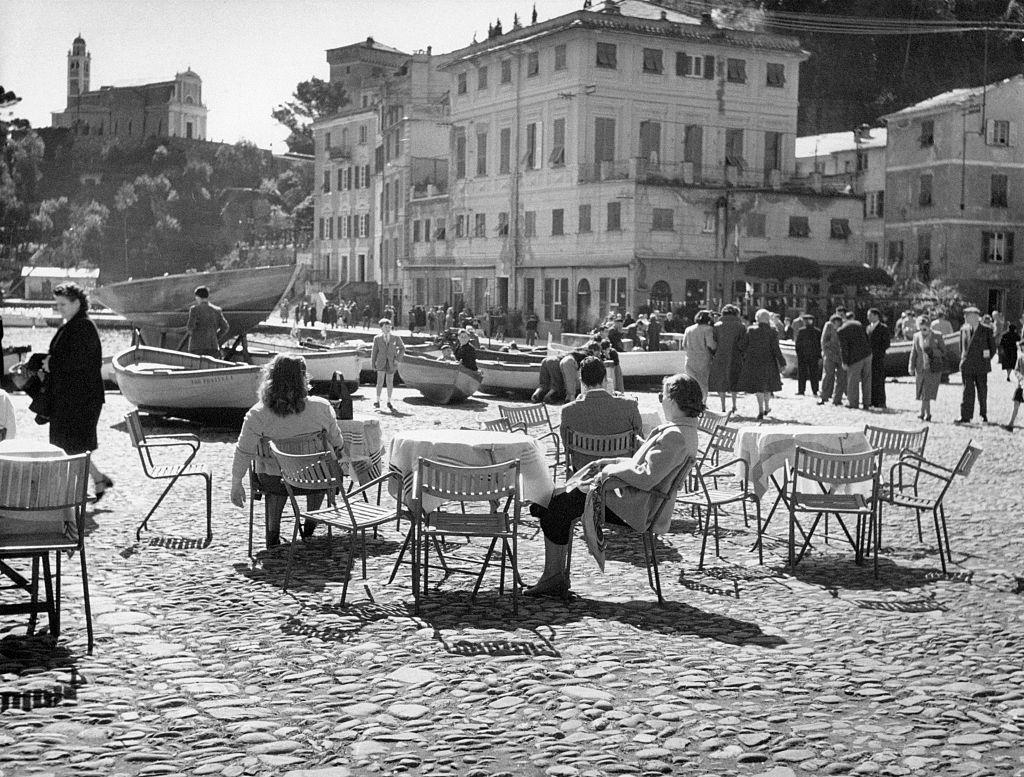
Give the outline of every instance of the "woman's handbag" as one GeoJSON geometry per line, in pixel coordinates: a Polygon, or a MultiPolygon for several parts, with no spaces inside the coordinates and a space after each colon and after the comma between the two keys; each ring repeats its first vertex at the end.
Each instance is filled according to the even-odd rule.
{"type": "Polygon", "coordinates": [[[48,383],[40,373],[33,373],[24,385],[23,390],[32,400],[29,406],[29,410],[36,414],[36,423],[43,424],[48,423],[51,410],[51,397],[48,383]]]}

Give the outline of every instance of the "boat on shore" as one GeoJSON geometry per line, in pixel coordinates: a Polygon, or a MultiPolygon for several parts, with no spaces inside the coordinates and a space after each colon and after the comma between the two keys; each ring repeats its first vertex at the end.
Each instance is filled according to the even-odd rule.
{"type": "MultiPolygon", "coordinates": [[[[904,377],[909,375],[909,357],[913,342],[909,340],[893,340],[885,356],[885,371],[886,377],[904,377]]],[[[786,366],[783,372],[784,377],[797,377],[797,360],[794,340],[780,340],[780,348],[786,361],[786,366]]],[[[959,359],[960,349],[960,338],[959,331],[943,336],[944,345],[948,353],[955,354],[959,359]]]]}
{"type": "MultiPolygon", "coordinates": [[[[340,372],[345,382],[351,386],[358,385],[361,371],[368,369],[369,350],[365,346],[357,347],[333,347],[310,344],[303,342],[292,344],[282,344],[248,338],[248,351],[251,363],[260,366],[270,362],[277,353],[288,353],[302,356],[306,363],[308,380],[318,389],[328,385],[336,372],[340,372]]],[[[241,358],[241,354],[234,352],[233,358],[241,358]]]]}
{"type": "Polygon", "coordinates": [[[457,362],[437,360],[428,356],[411,354],[407,351],[399,363],[398,368],[403,384],[416,389],[428,400],[437,404],[447,404],[461,402],[474,394],[481,387],[482,375],[479,371],[469,370],[457,362]]]}
{"type": "Polygon", "coordinates": [[[262,367],[255,365],[239,364],[210,357],[139,345],[122,351],[113,357],[113,367],[122,395],[141,411],[190,419],[220,419],[240,416],[256,402],[262,367]]]}
{"type": "Polygon", "coordinates": [[[93,292],[95,299],[116,312],[140,329],[146,342],[175,348],[184,338],[189,309],[194,303],[194,289],[202,284],[210,288],[210,302],[221,308],[231,328],[229,334],[236,335],[246,332],[268,318],[298,276],[301,267],[293,265],[269,266],[179,274],[119,282],[98,287],[93,292]]]}
{"type": "MultiPolygon", "coordinates": [[[[620,367],[624,381],[637,382],[648,382],[661,379],[684,371],[686,360],[685,352],[679,349],[680,338],[667,339],[663,337],[661,342],[664,349],[659,351],[625,350],[618,353],[620,367]]],[[[579,347],[583,346],[591,339],[589,335],[563,334],[561,342],[552,340],[548,345],[549,354],[555,355],[568,353],[579,347]]]]}
{"type": "Polygon", "coordinates": [[[485,359],[477,359],[477,365],[482,375],[480,390],[489,394],[532,394],[538,387],[540,369],[539,362],[535,363],[524,362],[520,363],[485,359]]]}

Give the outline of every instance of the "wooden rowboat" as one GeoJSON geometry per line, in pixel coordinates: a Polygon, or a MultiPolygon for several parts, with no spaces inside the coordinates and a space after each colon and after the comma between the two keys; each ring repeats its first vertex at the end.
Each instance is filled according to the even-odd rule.
{"type": "Polygon", "coordinates": [[[514,363],[485,359],[478,359],[477,364],[482,375],[480,390],[486,393],[493,394],[509,393],[518,394],[531,394],[538,386],[540,368],[539,363],[514,363]]]}
{"type": "Polygon", "coordinates": [[[347,383],[358,384],[361,370],[366,369],[368,361],[368,350],[364,347],[331,348],[327,347],[311,347],[300,344],[280,344],[255,340],[249,338],[249,357],[252,364],[262,365],[270,362],[277,353],[288,353],[302,356],[306,363],[308,380],[316,386],[330,383],[335,372],[340,372],[347,383]]]}
{"type": "MultiPolygon", "coordinates": [[[[893,340],[885,356],[885,371],[886,377],[902,377],[909,375],[909,358],[912,345],[912,341],[906,340],[893,340]]],[[[782,374],[787,377],[797,377],[797,361],[794,340],[782,340],[779,345],[786,362],[786,366],[782,374]]],[[[942,336],[947,353],[954,354],[959,359],[960,347],[960,336],[958,332],[942,336]]]]}
{"type": "Polygon", "coordinates": [[[118,385],[124,397],[141,410],[186,418],[220,418],[226,415],[236,417],[256,403],[262,368],[254,365],[242,365],[209,357],[144,346],[137,346],[118,353],[112,360],[118,385]]]}
{"type": "Polygon", "coordinates": [[[420,391],[423,396],[432,402],[439,404],[447,404],[462,401],[471,396],[480,388],[482,377],[480,372],[467,369],[457,362],[441,361],[426,356],[412,355],[407,352],[399,363],[398,369],[403,383],[420,391]]]}
{"type": "MultiPolygon", "coordinates": [[[[642,381],[658,379],[683,372],[686,364],[685,352],[678,350],[647,351],[639,350],[631,350],[619,352],[619,362],[624,380],[642,381]]],[[[550,354],[555,355],[571,352],[576,346],[558,342],[549,342],[548,349],[550,354]]]]}

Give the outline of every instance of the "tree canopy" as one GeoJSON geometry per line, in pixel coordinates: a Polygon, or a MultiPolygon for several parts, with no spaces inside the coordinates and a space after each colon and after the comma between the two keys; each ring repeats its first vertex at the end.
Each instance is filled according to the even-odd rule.
{"type": "Polygon", "coordinates": [[[815,279],[821,277],[821,266],[815,261],[805,257],[789,255],[765,255],[752,258],[745,263],[745,274],[755,277],[773,279],[783,283],[790,278],[802,278],[815,279]]]}
{"type": "Polygon", "coordinates": [[[279,106],[271,113],[272,117],[290,130],[291,135],[285,140],[291,152],[312,154],[314,150],[311,124],[315,120],[332,115],[350,102],[347,93],[341,83],[331,83],[315,77],[297,84],[291,100],[279,106]]]}

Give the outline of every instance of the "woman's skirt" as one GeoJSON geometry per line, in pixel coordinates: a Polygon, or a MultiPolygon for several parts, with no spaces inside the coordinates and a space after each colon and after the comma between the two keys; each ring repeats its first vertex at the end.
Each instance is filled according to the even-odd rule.
{"type": "Polygon", "coordinates": [[[96,408],[81,408],[79,412],[69,417],[51,418],[49,424],[49,442],[64,450],[66,454],[71,455],[79,454],[89,451],[94,451],[98,448],[97,429],[102,406],[96,408]]]}
{"type": "Polygon", "coordinates": [[[939,385],[941,377],[941,373],[918,371],[916,375],[916,399],[932,401],[936,399],[939,385]]]}

